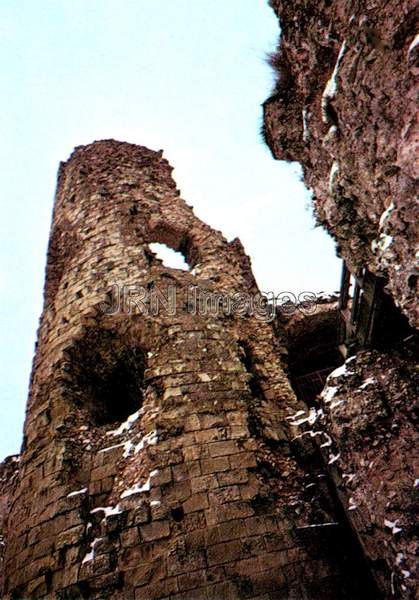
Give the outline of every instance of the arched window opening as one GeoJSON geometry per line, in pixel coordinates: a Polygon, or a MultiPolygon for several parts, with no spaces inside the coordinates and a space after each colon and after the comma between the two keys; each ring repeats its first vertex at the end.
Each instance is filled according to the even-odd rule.
{"type": "Polygon", "coordinates": [[[126,345],[123,339],[108,331],[98,331],[88,330],[83,338],[77,341],[75,345],[67,351],[69,362],[70,379],[67,386],[70,393],[70,398],[79,407],[87,411],[93,425],[101,426],[125,421],[128,416],[139,410],[143,402],[143,384],[145,365],[145,355],[141,348],[126,345]]]}
{"type": "Polygon", "coordinates": [[[182,270],[189,271],[190,267],[186,261],[182,253],[174,250],[165,244],[156,242],[154,243],[150,243],[149,247],[159,260],[161,260],[164,266],[169,268],[182,270]]]}

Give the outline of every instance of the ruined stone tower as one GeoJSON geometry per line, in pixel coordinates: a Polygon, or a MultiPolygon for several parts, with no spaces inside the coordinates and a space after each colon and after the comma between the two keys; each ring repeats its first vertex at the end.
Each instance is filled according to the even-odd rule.
{"type": "Polygon", "coordinates": [[[44,304],[30,390],[19,473],[6,490],[9,509],[4,528],[3,594],[5,598],[221,599],[226,598],[361,598],[356,589],[362,578],[350,573],[350,539],[311,446],[295,439],[297,413],[301,410],[281,366],[277,341],[251,271],[250,263],[238,239],[229,242],[194,216],[191,208],[181,199],[171,176],[171,168],[161,154],[139,146],[108,140],[77,148],[67,163],[60,167],[48,257],[44,304]],[[148,246],[153,242],[161,242],[182,253],[191,268],[190,272],[166,268],[148,246]]]}

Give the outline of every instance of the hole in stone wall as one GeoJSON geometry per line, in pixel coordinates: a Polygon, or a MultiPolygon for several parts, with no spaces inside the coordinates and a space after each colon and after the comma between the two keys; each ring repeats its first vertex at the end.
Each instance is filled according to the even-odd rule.
{"type": "Polygon", "coordinates": [[[169,268],[178,269],[189,271],[189,266],[181,252],[178,252],[167,246],[166,244],[156,242],[149,244],[149,248],[154,252],[158,259],[162,261],[164,266],[169,268]]]}
{"type": "Polygon", "coordinates": [[[251,347],[245,341],[239,340],[238,342],[239,358],[249,376],[248,385],[252,397],[252,401],[248,404],[248,426],[251,436],[258,438],[263,437],[263,426],[257,408],[264,399],[264,395],[259,376],[256,371],[255,366],[255,361],[251,347]]]}
{"type": "Polygon", "coordinates": [[[184,516],[184,510],[182,506],[178,506],[171,509],[171,515],[174,520],[174,521],[179,522],[183,520],[184,516]]]}
{"type": "Polygon", "coordinates": [[[381,305],[373,327],[373,337],[371,345],[376,348],[385,350],[389,350],[400,347],[403,347],[404,339],[410,335],[416,335],[415,330],[411,327],[407,318],[396,305],[392,297],[386,293],[382,294],[381,305]]]}
{"type": "Polygon", "coordinates": [[[88,410],[94,425],[103,425],[125,421],[129,415],[135,412],[141,407],[143,400],[143,382],[145,366],[145,356],[141,348],[128,345],[120,338],[111,332],[88,330],[83,338],[79,340],[67,353],[69,357],[68,370],[70,374],[70,380],[67,385],[71,400],[78,406],[88,410]]]}
{"type": "Polygon", "coordinates": [[[248,383],[248,385],[254,397],[259,399],[263,399],[264,397],[263,391],[260,383],[259,378],[255,371],[254,364],[254,360],[252,352],[249,346],[246,342],[240,341],[238,343],[240,350],[240,355],[239,357],[246,370],[250,376],[248,383]]]}
{"type": "Polygon", "coordinates": [[[408,277],[408,287],[412,290],[416,290],[418,283],[418,279],[417,275],[413,274],[408,277]]]}

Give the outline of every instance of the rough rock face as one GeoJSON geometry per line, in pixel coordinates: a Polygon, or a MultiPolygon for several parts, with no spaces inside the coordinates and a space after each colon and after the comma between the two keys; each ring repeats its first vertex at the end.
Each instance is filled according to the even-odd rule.
{"type": "Polygon", "coordinates": [[[419,496],[419,438],[418,434],[419,416],[419,377],[409,354],[391,356],[374,351],[364,351],[347,360],[345,365],[332,373],[321,396],[321,410],[314,430],[322,431],[323,452],[354,528],[359,532],[363,547],[376,577],[387,596],[414,598],[418,579],[417,560],[419,541],[417,529],[417,511],[419,496]]]}
{"type": "Polygon", "coordinates": [[[265,138],[275,158],[298,161],[302,164],[306,183],[313,190],[315,211],[319,220],[337,241],[338,252],[353,269],[362,265],[372,272],[387,277],[389,291],[414,326],[419,322],[417,306],[417,267],[419,206],[417,202],[419,130],[417,106],[418,100],[419,51],[418,24],[419,7],[415,0],[392,0],[385,2],[359,1],[269,0],[280,20],[282,34],[278,54],[271,59],[278,73],[278,82],[273,94],[264,104],[264,130],[265,138]]]}
{"type": "Polygon", "coordinates": [[[277,342],[240,241],[229,242],[194,216],[193,212],[179,196],[166,159],[146,148],[109,140],[78,148],[60,169],[48,257],[45,296],[30,391],[19,474],[5,528],[4,597],[175,599],[264,598],[360,598],[369,585],[354,554],[349,531],[327,486],[326,477],[311,445],[295,443],[301,409],[278,359],[277,342]],[[167,269],[151,250],[150,243],[161,242],[183,253],[192,270],[167,269]]]}
{"type": "MultiPolygon", "coordinates": [[[[418,158],[417,80],[419,72],[418,4],[412,1],[393,2],[303,1],[270,0],[279,18],[282,32],[280,46],[272,62],[278,72],[278,82],[273,94],[264,104],[264,134],[275,158],[302,162],[306,184],[312,188],[314,209],[319,220],[337,241],[338,252],[355,273],[361,267],[386,279],[388,291],[414,327],[418,324],[417,293],[417,269],[418,211],[417,194],[418,158]]],[[[348,360],[346,366],[330,375],[319,405],[301,418],[302,434],[317,440],[349,520],[359,539],[383,597],[414,598],[418,588],[414,557],[418,547],[414,519],[417,480],[417,396],[415,353],[400,345],[386,350],[363,351],[348,360]]]]}

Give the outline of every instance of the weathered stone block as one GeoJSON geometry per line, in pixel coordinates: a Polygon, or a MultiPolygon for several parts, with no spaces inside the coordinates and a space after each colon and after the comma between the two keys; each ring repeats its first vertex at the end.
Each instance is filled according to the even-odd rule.
{"type": "Polygon", "coordinates": [[[164,598],[176,593],[178,589],[177,577],[171,577],[159,582],[153,582],[152,584],[141,587],[135,587],[135,600],[156,600],[160,598],[164,598]]]}
{"type": "Polygon", "coordinates": [[[244,469],[236,469],[232,470],[229,470],[225,472],[217,473],[217,479],[220,487],[236,484],[243,484],[247,482],[249,478],[248,470],[244,469]]]}
{"type": "Polygon", "coordinates": [[[142,538],[146,541],[151,541],[160,539],[166,537],[170,536],[170,525],[168,521],[157,521],[149,524],[140,526],[140,530],[142,538]]]}
{"type": "Polygon", "coordinates": [[[139,543],[140,539],[139,534],[137,527],[132,527],[128,529],[126,529],[120,533],[120,538],[122,547],[127,547],[132,546],[138,543],[139,543]]]}
{"type": "Polygon", "coordinates": [[[55,544],[57,548],[64,546],[76,545],[80,543],[85,531],[84,525],[80,525],[63,532],[57,536],[55,544]]]}
{"type": "Polygon", "coordinates": [[[185,553],[182,548],[178,548],[171,553],[168,565],[168,571],[169,575],[179,575],[192,572],[206,568],[207,561],[206,563],[205,552],[201,550],[185,553]]]}
{"type": "Polygon", "coordinates": [[[238,447],[237,442],[230,440],[226,440],[228,441],[223,441],[217,442],[210,444],[209,449],[211,457],[225,456],[227,455],[234,454],[238,452],[238,447]]]}
{"type": "Polygon", "coordinates": [[[202,569],[200,570],[178,576],[178,583],[179,591],[183,591],[193,589],[202,586],[206,583],[206,571],[202,569]]]}
{"type": "Polygon", "coordinates": [[[242,543],[238,540],[234,540],[232,541],[226,542],[214,545],[209,547],[207,551],[208,560],[208,564],[211,566],[222,564],[233,561],[238,560],[242,557],[243,549],[242,543]]]}
{"type": "Polygon", "coordinates": [[[228,458],[223,456],[224,457],[220,457],[209,459],[205,459],[201,460],[201,470],[204,475],[206,474],[215,473],[222,471],[227,471],[230,467],[228,458]]]}

